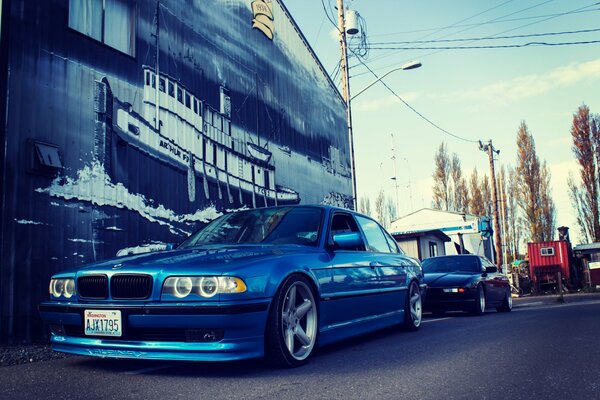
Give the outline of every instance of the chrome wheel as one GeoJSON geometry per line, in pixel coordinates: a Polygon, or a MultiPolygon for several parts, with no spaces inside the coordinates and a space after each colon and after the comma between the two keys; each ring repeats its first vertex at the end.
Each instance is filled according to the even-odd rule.
{"type": "Polygon", "coordinates": [[[404,311],[404,320],[403,325],[406,330],[416,330],[420,327],[422,319],[422,302],[421,295],[419,287],[416,282],[411,282],[408,289],[406,301],[404,311]]]}
{"type": "Polygon", "coordinates": [[[483,313],[485,310],[485,295],[482,288],[480,286],[479,293],[479,304],[481,313],[483,313]]]}
{"type": "Polygon", "coordinates": [[[421,323],[422,317],[422,304],[420,292],[418,286],[413,282],[411,285],[409,294],[410,298],[410,310],[412,322],[415,327],[419,327],[421,323]]]}
{"type": "Polygon", "coordinates": [[[297,360],[303,360],[311,354],[316,342],[317,330],[317,310],[315,301],[311,290],[306,283],[299,281],[295,281],[288,289],[283,299],[282,316],[282,327],[281,331],[285,345],[290,355],[297,360]]]}
{"type": "Polygon", "coordinates": [[[512,295],[510,289],[505,290],[505,296],[502,303],[500,307],[497,308],[497,311],[502,312],[509,312],[512,310],[513,304],[512,295]]]}

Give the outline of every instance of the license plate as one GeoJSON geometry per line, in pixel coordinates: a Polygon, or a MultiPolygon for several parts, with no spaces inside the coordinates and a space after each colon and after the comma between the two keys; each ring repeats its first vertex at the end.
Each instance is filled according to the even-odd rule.
{"type": "Polygon", "coordinates": [[[109,336],[118,337],[122,336],[122,327],[121,310],[84,310],[84,319],[85,335],[102,336],[109,336]]]}

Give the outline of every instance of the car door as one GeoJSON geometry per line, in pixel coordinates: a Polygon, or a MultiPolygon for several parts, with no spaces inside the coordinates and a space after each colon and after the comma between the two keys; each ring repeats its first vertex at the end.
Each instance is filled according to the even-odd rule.
{"type": "Polygon", "coordinates": [[[327,251],[323,261],[325,266],[328,270],[327,279],[320,279],[322,303],[321,301],[321,323],[324,330],[334,329],[366,318],[376,313],[378,309],[377,293],[379,288],[379,279],[376,266],[372,264],[372,253],[365,251],[364,239],[360,230],[351,213],[335,211],[329,221],[327,251]],[[354,248],[340,248],[334,243],[333,239],[336,234],[345,234],[347,233],[358,233],[362,239],[362,243],[354,248]]]}
{"type": "Polygon", "coordinates": [[[407,285],[407,274],[405,261],[404,257],[400,254],[397,246],[391,246],[396,243],[390,238],[382,227],[376,222],[369,218],[361,216],[356,216],[357,221],[365,237],[367,244],[367,249],[370,253],[370,264],[375,266],[378,275],[380,291],[378,298],[379,305],[377,310],[377,314],[383,314],[397,311],[403,308],[407,285]]]}

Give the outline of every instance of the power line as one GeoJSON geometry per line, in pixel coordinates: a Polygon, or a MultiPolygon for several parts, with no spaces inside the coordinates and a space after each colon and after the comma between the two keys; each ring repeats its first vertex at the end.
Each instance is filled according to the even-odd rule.
{"type": "MultiPolygon", "coordinates": [[[[441,127],[432,121],[421,113],[408,103],[391,88],[382,80],[379,81],[398,99],[407,107],[421,118],[434,127],[444,133],[450,136],[465,142],[472,143],[478,143],[478,140],[470,140],[457,135],[452,133],[441,127]]],[[[358,57],[357,58],[377,79],[381,78],[365,63],[358,57]]]]}
{"type": "Polygon", "coordinates": [[[592,40],[588,41],[566,42],[557,42],[553,43],[543,42],[530,42],[521,44],[499,45],[471,46],[450,46],[428,47],[371,47],[370,50],[455,50],[478,49],[491,49],[514,48],[520,48],[534,46],[557,46],[580,45],[596,44],[600,42],[600,40],[592,40]]]}
{"type": "MultiPolygon", "coordinates": [[[[457,25],[454,24],[442,27],[434,28],[428,28],[390,33],[371,35],[371,37],[376,37],[391,36],[432,31],[439,31],[451,28],[468,27],[473,27],[510,22],[514,22],[519,21],[552,17],[552,18],[567,15],[600,11],[600,7],[595,9],[574,11],[562,13],[548,14],[524,17],[505,19],[501,19],[469,24],[457,25]]],[[[586,8],[600,4],[599,2],[586,7],[586,8]]]]}
{"type": "Polygon", "coordinates": [[[459,42],[468,41],[473,42],[477,41],[490,40],[513,39],[518,38],[539,37],[546,36],[552,36],[587,33],[598,32],[600,28],[596,29],[590,29],[569,31],[538,33],[518,35],[483,37],[448,39],[421,40],[413,41],[403,41],[381,42],[375,42],[370,44],[375,45],[382,45],[405,44],[410,44],[417,43],[421,44],[432,43],[440,43],[459,42]]]}
{"type": "MultiPolygon", "coordinates": [[[[568,11],[550,16],[547,18],[527,24],[523,25],[496,33],[489,36],[490,38],[499,35],[512,31],[536,24],[550,20],[556,18],[578,12],[599,4],[600,2],[596,2],[589,5],[568,11]]],[[[437,48],[435,49],[430,49],[435,51],[433,51],[420,56],[421,59],[450,49],[437,48]]],[[[379,69],[390,68],[401,64],[407,60],[397,63],[378,68],[379,69]]],[[[405,48],[401,49],[393,49],[396,50],[406,50],[419,49],[417,48],[405,48]]],[[[353,76],[358,76],[363,75],[369,73],[365,71],[361,73],[356,74],[353,76]]],[[[383,55],[378,58],[385,57],[383,55]]],[[[387,55],[391,54],[388,51],[387,55]]],[[[510,14],[514,15],[515,13],[510,14]]],[[[374,59],[370,60],[373,61],[374,59]]]]}
{"type": "MultiPolygon", "coordinates": [[[[433,32],[419,38],[416,40],[421,40],[434,35],[446,29],[452,28],[453,26],[461,24],[461,23],[486,13],[506,4],[514,0],[508,0],[501,4],[487,9],[483,11],[477,13],[468,17],[458,21],[450,26],[441,28],[433,32]]],[[[381,55],[372,60],[384,58],[391,54],[389,53],[387,54],[381,55]]]]}

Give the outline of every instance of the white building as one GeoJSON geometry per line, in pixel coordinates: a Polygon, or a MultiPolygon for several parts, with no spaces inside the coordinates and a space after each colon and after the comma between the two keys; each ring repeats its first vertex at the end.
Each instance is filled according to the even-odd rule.
{"type": "Polygon", "coordinates": [[[491,224],[491,219],[488,217],[481,217],[470,214],[425,208],[402,217],[392,222],[390,230],[391,234],[401,234],[411,232],[418,232],[429,231],[438,229],[450,237],[451,241],[445,243],[445,254],[449,255],[461,253],[461,245],[464,250],[463,253],[468,253],[482,255],[493,261],[493,244],[491,224]]]}

